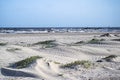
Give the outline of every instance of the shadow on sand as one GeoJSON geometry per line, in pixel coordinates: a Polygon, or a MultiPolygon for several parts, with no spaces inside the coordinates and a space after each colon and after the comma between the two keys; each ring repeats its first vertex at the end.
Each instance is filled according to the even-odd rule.
{"type": "Polygon", "coordinates": [[[21,77],[28,77],[37,78],[39,77],[34,74],[26,72],[21,71],[17,71],[13,69],[5,68],[1,68],[1,72],[4,76],[8,76],[21,77]]]}

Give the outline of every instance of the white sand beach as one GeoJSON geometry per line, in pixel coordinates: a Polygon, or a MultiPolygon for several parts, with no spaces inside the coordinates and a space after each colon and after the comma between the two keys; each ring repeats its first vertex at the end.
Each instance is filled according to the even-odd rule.
{"type": "Polygon", "coordinates": [[[111,36],[100,36],[106,33],[44,33],[42,34],[0,34],[0,80],[120,80],[120,33],[112,33],[108,34],[111,36]],[[42,57],[42,58],[37,59],[30,64],[23,68],[18,68],[17,65],[15,67],[11,66],[20,61],[33,56],[38,56],[42,57]],[[78,61],[78,63],[74,63],[74,61],[78,61]],[[117,34],[118,36],[115,35],[117,34]],[[49,42],[44,42],[47,41],[49,42]]]}

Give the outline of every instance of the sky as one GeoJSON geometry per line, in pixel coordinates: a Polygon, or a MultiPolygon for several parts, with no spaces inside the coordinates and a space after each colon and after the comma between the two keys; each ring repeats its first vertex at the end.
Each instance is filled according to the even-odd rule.
{"type": "Polygon", "coordinates": [[[120,27],[120,0],[0,0],[0,27],[120,27]]]}

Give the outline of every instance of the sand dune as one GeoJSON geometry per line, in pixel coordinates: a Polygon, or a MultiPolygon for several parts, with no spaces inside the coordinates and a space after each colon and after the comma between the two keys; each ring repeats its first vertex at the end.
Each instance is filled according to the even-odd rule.
{"type": "Polygon", "coordinates": [[[9,35],[11,34],[6,34],[6,36],[0,35],[1,44],[2,43],[7,41],[7,45],[1,46],[0,47],[0,72],[1,70],[0,76],[0,80],[9,80],[11,79],[20,80],[68,80],[110,80],[108,79],[115,80],[119,80],[120,78],[119,73],[120,75],[120,42],[118,41],[111,41],[111,39],[116,39],[120,38],[115,36],[107,37],[99,37],[101,34],[84,34],[85,35],[78,33],[74,34],[70,33],[65,33],[64,35],[62,34],[50,34],[52,35],[46,34],[15,34],[9,35]],[[32,56],[38,56],[43,57],[42,59],[38,59],[27,67],[25,68],[17,69],[10,67],[9,66],[16,62],[23,60],[32,56]],[[73,66],[72,68],[61,68],[60,66],[76,61],[80,61],[82,60],[87,60],[91,62],[92,64],[90,68],[88,69],[84,68],[80,65],[73,66]],[[47,40],[56,40],[57,46],[49,48],[42,48],[40,44],[35,46],[31,45],[40,41],[44,41],[47,40]],[[85,44],[71,45],[79,41],[86,41],[86,42],[92,39],[96,38],[100,39],[104,38],[105,39],[104,44],[93,44],[87,43],[85,44]],[[112,59],[111,63],[106,61],[100,62],[96,62],[110,55],[116,55],[117,57],[112,59]]]}

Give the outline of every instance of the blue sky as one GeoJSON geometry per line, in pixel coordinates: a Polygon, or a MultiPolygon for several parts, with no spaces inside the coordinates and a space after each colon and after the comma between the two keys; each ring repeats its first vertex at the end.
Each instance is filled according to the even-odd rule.
{"type": "Polygon", "coordinates": [[[96,26],[103,27],[109,27],[107,26],[116,27],[120,27],[120,0],[0,0],[0,27],[58,27],[62,26],[63,27],[91,27],[89,26],[96,27],[96,26]]]}

